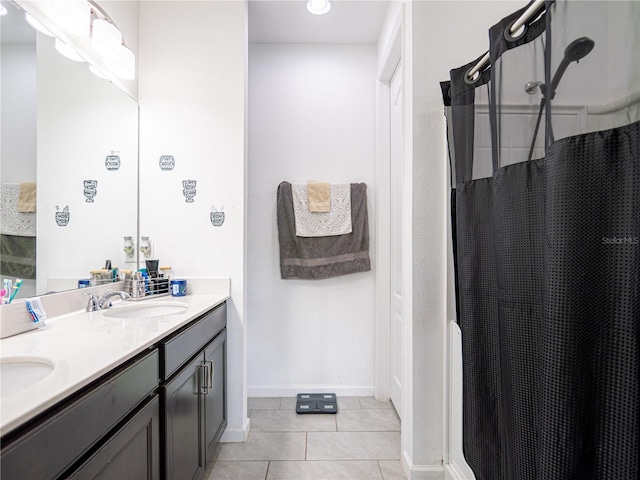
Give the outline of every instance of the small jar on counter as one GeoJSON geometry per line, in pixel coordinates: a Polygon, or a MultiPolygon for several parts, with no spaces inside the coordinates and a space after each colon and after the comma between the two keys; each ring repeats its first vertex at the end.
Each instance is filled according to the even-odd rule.
{"type": "Polygon", "coordinates": [[[102,285],[104,282],[104,272],[108,272],[108,270],[98,269],[96,270],[91,270],[90,273],[90,284],[91,286],[102,285]]]}
{"type": "Polygon", "coordinates": [[[162,278],[168,279],[173,278],[173,271],[171,266],[162,266],[158,268],[160,269],[159,270],[162,278]]]}
{"type": "Polygon", "coordinates": [[[170,281],[171,296],[178,297],[185,296],[187,292],[187,280],[183,279],[174,279],[170,281]]]}

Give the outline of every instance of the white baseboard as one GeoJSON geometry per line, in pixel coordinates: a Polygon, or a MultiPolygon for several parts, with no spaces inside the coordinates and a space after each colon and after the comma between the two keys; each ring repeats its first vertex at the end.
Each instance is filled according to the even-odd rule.
{"type": "Polygon", "coordinates": [[[265,385],[263,386],[247,386],[248,397],[294,397],[299,393],[334,393],[338,396],[351,396],[372,397],[374,394],[374,386],[355,386],[333,385],[265,385]]]}
{"type": "Polygon", "coordinates": [[[466,466],[462,468],[454,462],[449,464],[445,464],[445,480],[475,480],[475,476],[471,473],[464,473],[470,471],[469,467],[465,465],[466,466]]]}
{"type": "Polygon", "coordinates": [[[247,416],[244,420],[242,428],[231,428],[227,427],[221,437],[220,442],[223,443],[241,443],[246,441],[248,437],[250,430],[250,420],[247,416]]]}
{"type": "Polygon", "coordinates": [[[445,473],[442,465],[414,465],[406,450],[402,452],[402,457],[401,461],[403,470],[410,480],[445,480],[445,473]]]}

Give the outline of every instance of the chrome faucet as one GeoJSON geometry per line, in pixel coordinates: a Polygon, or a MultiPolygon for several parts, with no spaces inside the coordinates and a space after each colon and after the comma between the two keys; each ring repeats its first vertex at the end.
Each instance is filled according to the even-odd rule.
{"type": "Polygon", "coordinates": [[[91,294],[83,293],[83,295],[88,297],[88,302],[85,311],[87,312],[91,312],[99,310],[98,305],[98,297],[93,294],[91,294]]]}
{"type": "Polygon", "coordinates": [[[131,298],[131,295],[129,293],[122,291],[112,291],[112,289],[108,289],[104,294],[102,298],[98,302],[97,306],[99,310],[105,309],[111,306],[110,298],[116,296],[120,296],[121,299],[124,300],[131,298]]]}
{"type": "Polygon", "coordinates": [[[85,296],[88,296],[88,301],[86,309],[87,312],[92,312],[101,310],[109,308],[111,305],[110,298],[115,296],[119,296],[123,301],[132,297],[129,293],[122,291],[113,291],[112,289],[108,289],[100,300],[98,296],[91,294],[85,294],[85,296]]]}

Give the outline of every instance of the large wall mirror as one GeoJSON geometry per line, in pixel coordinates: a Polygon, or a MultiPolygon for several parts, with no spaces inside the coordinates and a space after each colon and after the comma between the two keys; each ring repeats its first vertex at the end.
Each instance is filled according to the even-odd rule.
{"type": "Polygon", "coordinates": [[[87,63],[70,60],[56,51],[54,38],[35,31],[25,20],[25,13],[15,3],[1,1],[8,13],[0,18],[1,48],[1,152],[0,185],[2,202],[0,274],[2,278],[23,279],[23,285],[17,297],[25,297],[78,287],[78,280],[89,278],[91,270],[103,268],[106,260],[121,269],[136,269],[136,254],[129,259],[123,250],[124,237],[137,238],[138,154],[138,107],[135,101],[114,84],[90,71],[87,63]]]}

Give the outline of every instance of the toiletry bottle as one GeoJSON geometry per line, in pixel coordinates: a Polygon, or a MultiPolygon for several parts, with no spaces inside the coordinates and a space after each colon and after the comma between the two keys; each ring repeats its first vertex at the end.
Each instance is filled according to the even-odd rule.
{"type": "Polygon", "coordinates": [[[138,270],[141,274],[144,281],[144,287],[145,295],[149,290],[149,280],[148,273],[146,268],[142,268],[138,270]]]}
{"type": "Polygon", "coordinates": [[[144,297],[145,293],[144,281],[143,280],[142,273],[139,271],[135,272],[134,273],[134,283],[136,291],[135,292],[135,297],[138,298],[144,297]]]}
{"type": "Polygon", "coordinates": [[[90,273],[90,285],[93,286],[99,285],[101,284],[102,276],[101,270],[91,270],[90,273]]]}
{"type": "Polygon", "coordinates": [[[173,272],[171,266],[161,266],[159,269],[161,273],[163,278],[168,279],[172,278],[173,276],[173,272]]]}

